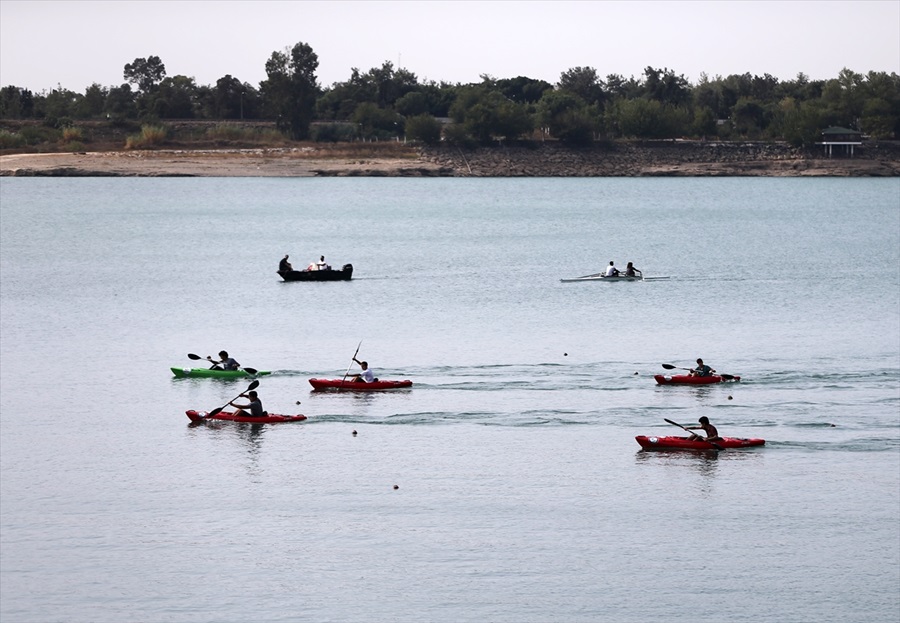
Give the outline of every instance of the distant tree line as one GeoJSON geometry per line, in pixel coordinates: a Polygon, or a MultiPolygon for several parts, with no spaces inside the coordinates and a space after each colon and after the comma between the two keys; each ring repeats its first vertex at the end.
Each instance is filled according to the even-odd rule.
{"type": "Polygon", "coordinates": [[[821,129],[831,126],[849,127],[879,140],[900,137],[900,75],[870,71],[866,76],[844,68],[834,80],[811,80],[801,72],[794,80],[781,81],[770,75],[736,74],[712,78],[703,74],[696,85],[667,68],[647,67],[639,78],[611,74],[602,79],[593,67],[575,67],[562,72],[556,85],[523,76],[499,79],[483,74],[479,83],[420,82],[414,73],[387,62],[364,73],[354,67],[348,80],[322,88],[317,82],[318,56],[303,42],[272,54],[265,65],[266,77],[257,87],[226,74],[213,85],[197,85],[193,78],[181,75],[168,76],[162,60],[154,55],[125,64],[121,86],[107,87],[94,83],[81,94],[60,87],[40,94],[12,85],[0,89],[0,119],[36,119],[59,128],[73,125],[76,120],[111,119],[149,123],[172,119],[273,121],[289,139],[322,141],[381,140],[403,137],[431,144],[443,140],[459,144],[488,144],[497,140],[556,139],[572,145],[587,145],[598,140],[620,139],[718,138],[724,140],[784,140],[799,146],[819,141],[821,129]]]}

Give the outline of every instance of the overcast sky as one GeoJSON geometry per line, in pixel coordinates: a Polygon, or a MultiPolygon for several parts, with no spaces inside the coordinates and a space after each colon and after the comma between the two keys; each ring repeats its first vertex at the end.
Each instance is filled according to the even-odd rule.
{"type": "Polygon", "coordinates": [[[695,84],[703,71],[710,77],[749,73],[791,80],[801,71],[813,79],[833,79],[845,67],[857,72],[880,71],[900,73],[900,0],[808,1],[773,0],[641,1],[397,1],[136,1],[72,1],[0,0],[0,86],[14,85],[39,92],[60,86],[80,93],[94,82],[110,87],[123,83],[123,66],[137,58],[160,56],[168,75],[192,76],[199,85],[212,85],[226,73],[255,86],[265,78],[265,63],[272,53],[305,41],[319,57],[318,80],[323,87],[349,78],[353,67],[365,72],[388,61],[415,73],[419,81],[478,82],[483,73],[500,79],[524,76],[556,83],[561,73],[576,66],[593,66],[602,78],[612,73],[640,78],[646,66],[670,69],[695,84]]]}

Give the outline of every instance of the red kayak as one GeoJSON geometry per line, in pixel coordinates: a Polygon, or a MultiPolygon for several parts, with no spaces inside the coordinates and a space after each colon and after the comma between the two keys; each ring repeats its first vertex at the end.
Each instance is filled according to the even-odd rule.
{"type": "Polygon", "coordinates": [[[735,382],[740,381],[741,377],[732,375],[723,376],[715,375],[703,377],[686,375],[674,375],[670,376],[660,375],[655,375],[654,378],[659,385],[676,385],[680,384],[699,385],[712,384],[726,382],[735,382]]]}
{"type": "Polygon", "coordinates": [[[717,448],[708,442],[700,440],[692,440],[686,437],[666,436],[635,436],[636,441],[644,450],[714,450],[722,448],[740,448],[765,445],[765,440],[756,438],[752,439],[735,438],[725,437],[715,442],[721,448],[717,448]]]}
{"type": "Polygon", "coordinates": [[[185,412],[192,422],[200,422],[208,420],[221,420],[259,424],[266,423],[295,422],[306,420],[306,416],[301,414],[293,415],[267,414],[265,417],[254,417],[243,415],[236,416],[233,412],[220,412],[215,415],[209,415],[209,413],[204,411],[189,410],[185,412]]]}
{"type": "Polygon", "coordinates": [[[338,379],[314,379],[308,380],[315,390],[358,391],[378,391],[395,389],[408,388],[412,386],[412,381],[408,380],[377,380],[369,383],[358,381],[353,381],[338,379]]]}

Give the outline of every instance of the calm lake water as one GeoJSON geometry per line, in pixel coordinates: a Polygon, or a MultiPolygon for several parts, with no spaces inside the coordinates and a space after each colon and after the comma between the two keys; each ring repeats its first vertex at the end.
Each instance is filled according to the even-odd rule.
{"type": "Polygon", "coordinates": [[[505,622],[900,621],[900,179],[33,179],[1,178],[0,183],[0,619],[4,623],[371,621],[505,622]],[[309,415],[305,423],[262,426],[189,423],[184,410],[219,408],[248,387],[246,382],[174,378],[168,368],[192,365],[186,353],[214,354],[222,348],[247,366],[274,371],[258,387],[268,411],[309,415]],[[710,453],[641,452],[633,436],[682,433],[663,419],[691,425],[706,414],[725,436],[766,438],[764,448],[710,453]],[[308,378],[344,376],[356,347],[380,378],[412,379],[412,390],[371,395],[312,393],[308,378]],[[285,252],[300,267],[324,254],[331,265],[354,264],[352,282],[284,284],[274,271],[285,252]],[[698,357],[742,383],[697,388],[656,386],[662,362],[687,367],[698,357]],[[611,260],[671,279],[631,283],[561,283],[559,279],[598,272],[611,260]]]}

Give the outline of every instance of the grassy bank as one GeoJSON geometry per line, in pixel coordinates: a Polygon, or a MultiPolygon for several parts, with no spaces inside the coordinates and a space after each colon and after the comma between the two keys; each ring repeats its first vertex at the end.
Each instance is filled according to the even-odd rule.
{"type": "Polygon", "coordinates": [[[218,122],[212,121],[171,121],[149,124],[126,121],[82,121],[60,128],[49,126],[38,121],[0,120],[0,154],[75,153],[89,151],[115,152],[115,151],[172,149],[195,150],[224,149],[276,149],[314,147],[319,157],[348,158],[413,158],[417,153],[412,146],[392,141],[374,143],[370,142],[311,143],[290,141],[277,130],[273,122],[241,121],[218,122]]]}

